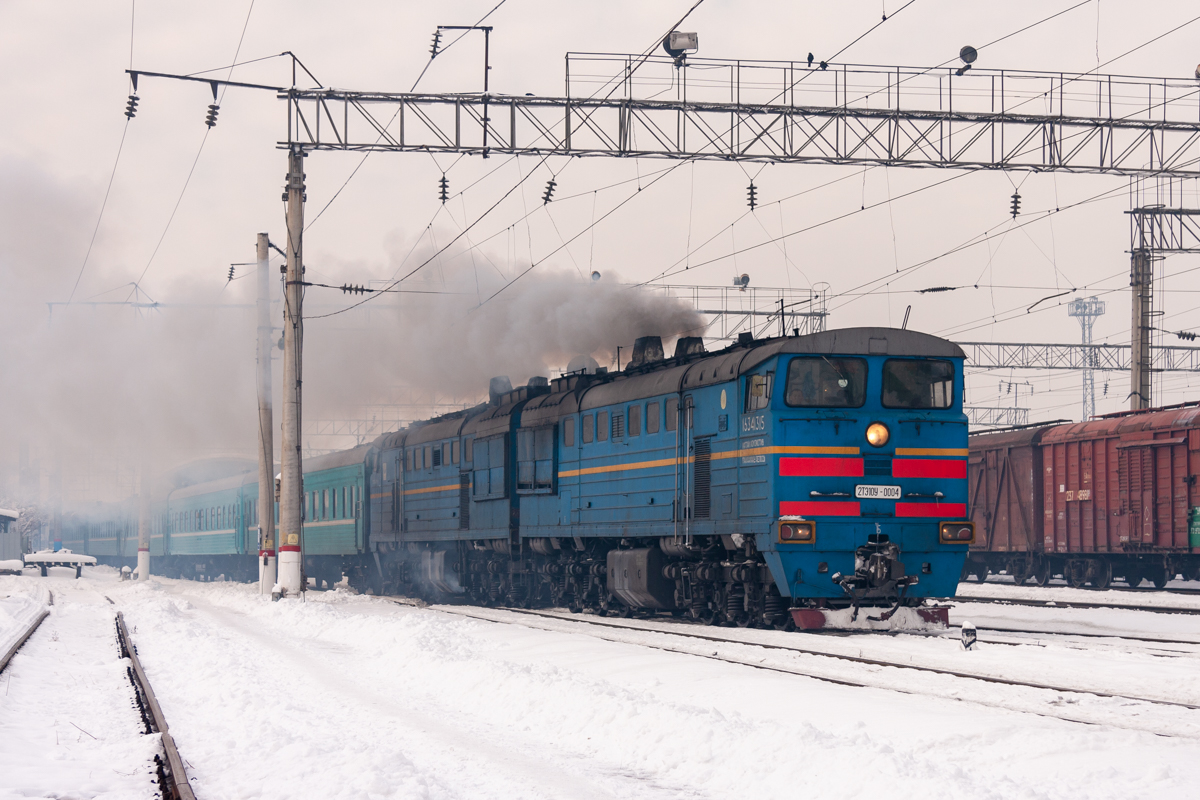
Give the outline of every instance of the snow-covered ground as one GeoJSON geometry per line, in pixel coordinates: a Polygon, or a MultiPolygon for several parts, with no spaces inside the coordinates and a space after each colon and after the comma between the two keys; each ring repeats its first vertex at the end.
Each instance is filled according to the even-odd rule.
{"type": "Polygon", "coordinates": [[[0,652],[5,652],[50,600],[49,590],[53,589],[55,602],[47,618],[0,675],[0,798],[50,797],[63,798],[153,798],[157,783],[152,761],[159,748],[158,735],[145,735],[125,668],[127,661],[119,657],[112,607],[95,590],[95,582],[80,580],[76,586],[71,568],[72,580],[54,578],[0,577],[0,652]]]}
{"type": "MultiPolygon", "coordinates": [[[[117,582],[115,570],[84,568],[84,579],[0,577],[0,596],[43,586],[55,590],[54,615],[25,647],[44,641],[51,622],[60,623],[58,646],[80,648],[95,635],[95,663],[43,664],[44,680],[29,672],[25,649],[14,664],[11,693],[24,683],[22,703],[13,707],[0,691],[0,788],[11,785],[6,743],[47,724],[33,712],[37,694],[81,689],[106,722],[70,717],[91,734],[120,727],[152,753],[157,737],[139,736],[127,683],[98,675],[115,655],[111,621],[114,608],[123,611],[200,798],[795,798],[1195,797],[1200,780],[1200,711],[1022,688],[763,648],[755,641],[986,673],[1200,703],[1200,656],[1186,648],[1165,657],[1126,640],[1099,640],[1105,647],[1055,638],[1011,644],[986,643],[968,654],[948,639],[924,636],[827,636],[700,628],[742,642],[704,642],[667,631],[582,626],[576,618],[546,619],[491,612],[496,622],[339,592],[310,593],[306,601],[269,602],[249,586],[154,579],[145,584],[117,582]],[[757,667],[817,669],[878,688],[853,687],[757,667]],[[1052,715],[1058,711],[1096,724],[1069,722],[1052,715]]],[[[1200,617],[1120,611],[963,604],[952,613],[956,622],[968,615],[986,639],[989,627],[1125,630],[1172,638],[1200,637],[1200,617]]],[[[91,789],[67,784],[82,773],[89,754],[44,742],[20,749],[24,772],[43,781],[11,796],[149,797],[153,787],[91,789]]],[[[145,780],[150,756],[128,746],[105,759],[105,768],[145,780]]]]}

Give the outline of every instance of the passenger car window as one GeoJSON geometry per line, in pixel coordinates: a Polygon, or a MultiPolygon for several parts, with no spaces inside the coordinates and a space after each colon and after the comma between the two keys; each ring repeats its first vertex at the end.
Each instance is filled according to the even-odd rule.
{"type": "Polygon", "coordinates": [[[924,409],[945,409],[952,407],[954,396],[954,364],[949,361],[929,359],[889,359],[884,363],[883,372],[882,405],[891,408],[924,409]]]}
{"type": "Polygon", "coordinates": [[[863,406],[865,399],[867,365],[864,359],[817,356],[795,358],[789,363],[785,400],[787,406],[798,407],[856,408],[863,406]]]}

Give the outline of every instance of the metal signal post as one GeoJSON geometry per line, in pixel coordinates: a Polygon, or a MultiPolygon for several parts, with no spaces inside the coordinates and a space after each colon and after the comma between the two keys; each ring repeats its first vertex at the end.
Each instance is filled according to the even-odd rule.
{"type": "Polygon", "coordinates": [[[302,514],[304,498],[301,441],[303,319],[303,233],[304,223],[303,206],[305,199],[303,160],[306,154],[300,145],[289,147],[287,183],[284,198],[287,204],[287,232],[284,303],[283,419],[281,457],[281,477],[279,503],[278,582],[285,594],[294,594],[305,589],[303,570],[302,514]]]}

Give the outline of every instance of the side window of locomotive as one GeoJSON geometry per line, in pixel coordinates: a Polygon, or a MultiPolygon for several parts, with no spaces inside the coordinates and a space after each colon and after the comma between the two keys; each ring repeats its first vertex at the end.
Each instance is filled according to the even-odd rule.
{"type": "Polygon", "coordinates": [[[460,441],[457,438],[450,443],[451,455],[451,463],[456,465],[460,463],[460,441]]]}
{"type": "Polygon", "coordinates": [[[475,442],[474,451],[473,493],[476,498],[501,497],[505,495],[504,460],[504,437],[496,437],[491,439],[475,442]]]}
{"type": "Polygon", "coordinates": [[[885,407],[913,409],[946,409],[952,407],[954,396],[954,364],[949,361],[929,359],[889,359],[884,363],[883,372],[882,402],[885,407]]]}
{"type": "Polygon", "coordinates": [[[467,464],[471,464],[473,460],[473,456],[474,442],[473,438],[467,438],[464,443],[463,448],[463,461],[467,464]]]}
{"type": "Polygon", "coordinates": [[[496,437],[488,441],[488,453],[491,493],[501,495],[505,494],[505,480],[504,467],[505,463],[504,452],[504,437],[496,437]]]}
{"type": "Polygon", "coordinates": [[[677,430],[678,414],[678,399],[673,397],[666,400],[665,411],[665,430],[671,432],[677,430]]]}
{"type": "Polygon", "coordinates": [[[563,443],[565,447],[570,447],[574,446],[575,432],[575,421],[573,417],[569,417],[564,420],[563,429],[563,443]]]}
{"type": "Polygon", "coordinates": [[[628,409],[627,423],[628,435],[631,437],[639,436],[641,431],[641,407],[639,403],[638,405],[631,405],[628,409]]]}
{"type": "Polygon", "coordinates": [[[653,434],[659,432],[660,428],[660,421],[661,407],[659,401],[655,401],[647,404],[646,411],[646,430],[647,434],[653,434]]]}
{"type": "Polygon", "coordinates": [[[593,417],[590,413],[582,416],[581,423],[581,441],[585,444],[593,442],[593,417]]]}
{"type": "Polygon", "coordinates": [[[598,412],[596,416],[597,420],[597,441],[606,441],[609,436],[609,413],[606,411],[602,412],[598,412]]]}
{"type": "Polygon", "coordinates": [[[434,466],[432,456],[432,447],[427,445],[423,450],[423,468],[428,470],[434,466]]]}
{"type": "Polygon", "coordinates": [[[518,491],[525,494],[551,492],[553,488],[553,461],[554,427],[545,427],[537,429],[523,429],[518,431],[518,491]]]}
{"type": "Polygon", "coordinates": [[[867,364],[863,358],[817,357],[796,357],[789,363],[785,401],[791,407],[857,408],[864,405],[867,373],[867,364]]]}
{"type": "Polygon", "coordinates": [[[764,375],[749,375],[746,384],[746,396],[744,405],[745,413],[749,413],[767,408],[770,404],[773,388],[774,372],[769,372],[764,375]]]}

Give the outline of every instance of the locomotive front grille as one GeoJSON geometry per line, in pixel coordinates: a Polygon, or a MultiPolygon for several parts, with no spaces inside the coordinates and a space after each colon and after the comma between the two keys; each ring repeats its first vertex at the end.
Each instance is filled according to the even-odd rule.
{"type": "Polygon", "coordinates": [[[864,458],[864,465],[863,472],[864,476],[877,476],[890,477],[892,474],[891,458],[868,458],[864,458]]]}

